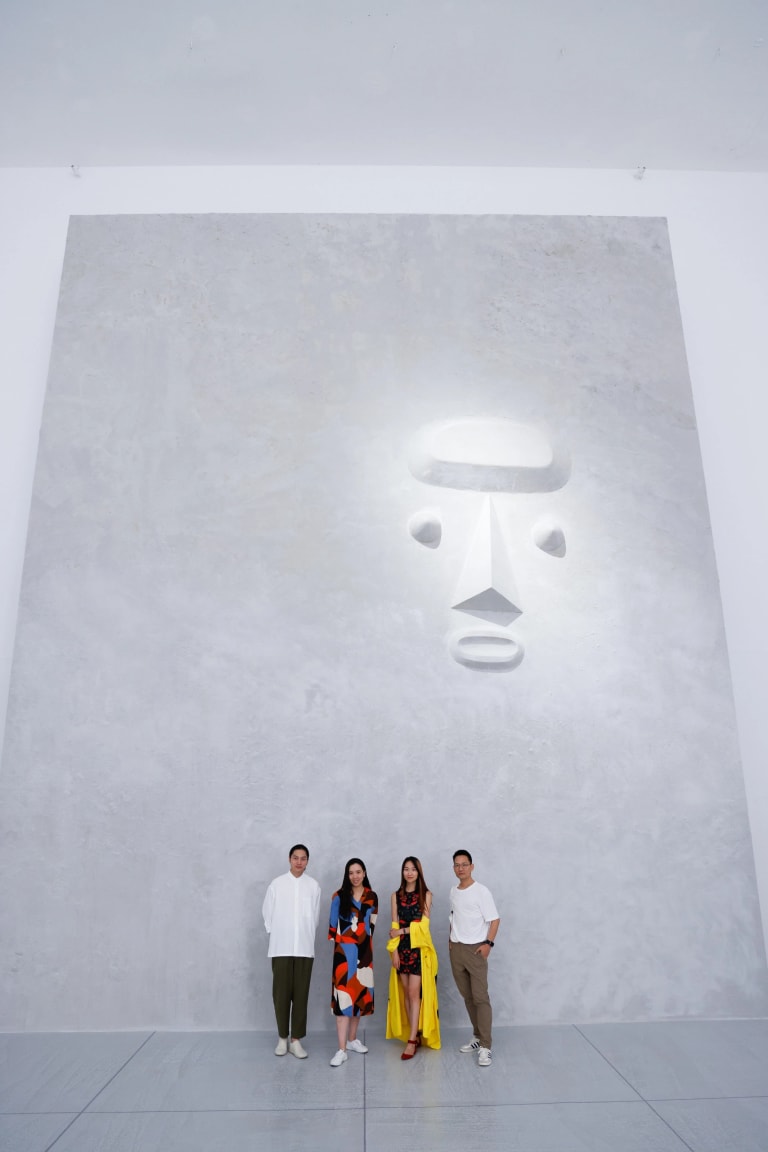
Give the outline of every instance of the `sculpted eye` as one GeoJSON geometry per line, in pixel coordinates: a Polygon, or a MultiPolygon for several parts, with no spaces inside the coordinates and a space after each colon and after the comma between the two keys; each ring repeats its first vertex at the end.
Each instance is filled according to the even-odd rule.
{"type": "Polygon", "coordinates": [[[442,525],[439,509],[429,508],[424,508],[413,514],[408,521],[408,531],[415,540],[424,545],[434,549],[438,547],[441,541],[442,525]]]}
{"type": "Polygon", "coordinates": [[[548,519],[542,519],[535,524],[532,530],[532,540],[538,548],[550,555],[561,558],[566,555],[566,544],[565,535],[562,529],[555,521],[548,519]]]}

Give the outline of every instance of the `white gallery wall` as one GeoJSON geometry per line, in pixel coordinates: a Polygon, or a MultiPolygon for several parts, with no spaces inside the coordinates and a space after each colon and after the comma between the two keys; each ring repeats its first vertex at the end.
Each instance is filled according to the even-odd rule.
{"type": "MultiPolygon", "coordinates": [[[[495,957],[499,1022],[765,1013],[768,1002],[737,728],[763,905],[768,881],[768,804],[760,772],[765,750],[760,694],[768,555],[761,531],[763,323],[767,295],[765,177],[571,172],[232,169],[4,173],[3,179],[2,380],[2,699],[7,697],[30,501],[68,218],[218,212],[654,218],[553,224],[533,239],[525,220],[502,221],[491,248],[546,251],[560,270],[552,285],[527,277],[544,310],[563,289],[550,322],[552,361],[533,386],[509,394],[509,364],[518,383],[536,359],[525,345],[526,277],[519,278],[499,328],[518,332],[482,365],[485,382],[466,400],[473,362],[456,363],[447,332],[424,333],[398,362],[370,358],[374,329],[402,323],[426,260],[417,260],[381,318],[357,312],[353,289],[392,240],[363,220],[352,247],[342,227],[323,239],[337,257],[336,295],[302,335],[302,361],[281,332],[285,267],[301,281],[302,232],[288,220],[238,235],[238,220],[210,218],[192,294],[168,296],[171,341],[234,275],[247,285],[241,334],[257,325],[280,385],[257,463],[209,449],[221,431],[227,443],[248,405],[217,412],[216,371],[248,390],[247,356],[264,357],[232,332],[197,345],[189,376],[203,371],[205,404],[192,408],[167,391],[183,384],[172,346],[157,412],[151,382],[137,395],[135,346],[109,372],[115,410],[133,405],[127,439],[105,442],[87,396],[103,396],[96,344],[132,314],[140,326],[146,284],[118,267],[162,265],[163,234],[140,222],[75,221],[67,298],[85,324],[56,347],[85,366],[79,410],[65,394],[47,413],[48,461],[89,441],[82,424],[94,417],[92,445],[131,453],[134,480],[153,468],[151,505],[171,552],[185,543],[171,540],[180,499],[204,511],[205,533],[218,532],[223,618],[212,628],[232,644],[195,674],[218,686],[206,717],[183,687],[205,626],[205,599],[183,605],[192,631],[173,631],[174,604],[159,597],[154,633],[172,642],[172,660],[152,650],[122,678],[103,580],[88,595],[94,612],[85,630],[63,580],[47,592],[51,620],[71,635],[73,659],[60,683],[40,684],[41,716],[22,691],[4,758],[5,868],[16,894],[7,907],[4,1027],[270,1027],[269,990],[258,906],[291,841],[306,838],[328,898],[346,854],[364,854],[380,896],[391,891],[403,853],[420,851],[440,908],[445,908],[453,847],[472,849],[479,875],[500,894],[508,950],[495,957]],[[566,528],[566,557],[541,556],[560,576],[515,573],[522,587],[544,587],[527,634],[528,606],[514,626],[528,646],[521,668],[491,677],[451,662],[439,630],[478,510],[431,488],[421,503],[439,507],[447,531],[441,549],[423,549],[405,531],[419,483],[407,469],[406,437],[416,424],[479,412],[543,423],[566,439],[574,473],[560,493],[526,497],[566,528]],[[342,385],[322,374],[306,388],[314,348],[318,367],[345,308],[354,321],[365,393],[347,413],[356,364],[342,385]],[[734,715],[685,355],[687,351],[733,677],[734,715]],[[257,579],[284,572],[276,588],[254,588],[234,539],[230,497],[240,487],[247,570],[257,579]],[[591,243],[600,284],[585,284],[567,251],[591,243]],[[138,693],[134,745],[126,756],[124,684],[138,693]],[[551,382],[579,357],[588,379],[570,392],[551,382]],[[253,281],[237,255],[252,247],[271,262],[253,281]],[[83,698],[108,702],[82,743],[83,698]],[[326,451],[352,467],[353,484],[322,471],[326,451]],[[595,291],[604,291],[603,330],[588,335],[582,319],[597,312],[595,291]],[[237,675],[250,650],[263,662],[254,681],[237,675]],[[664,223],[667,218],[685,341],[683,348],[664,223]],[[297,621],[308,631],[307,644],[281,649],[297,621]],[[189,443],[207,445],[203,459],[184,456],[189,443]],[[618,663],[610,642],[619,627],[624,647],[618,663]],[[252,531],[266,531],[265,548],[253,550],[252,531]],[[109,293],[123,298],[121,315],[110,312],[109,293]],[[101,332],[88,331],[87,314],[99,313],[101,332]],[[299,577],[311,557],[310,587],[299,577]]],[[[55,547],[58,503],[95,510],[99,492],[76,492],[77,477],[95,474],[76,460],[37,479],[52,521],[38,520],[28,566],[55,547]],[[65,472],[76,489],[56,487],[65,472]]],[[[320,941],[311,1023],[327,1026],[328,958],[320,941]]],[[[146,320],[145,367],[155,373],[169,351],[146,320]]],[[[114,605],[128,631],[153,597],[153,572],[132,609],[114,605]]],[[[426,245],[443,253],[476,227],[471,220],[426,245]]],[[[398,242],[423,254],[426,234],[416,220],[398,242]]],[[[45,628],[16,657],[45,652],[45,628]]],[[[446,980],[443,1018],[461,1018],[446,980]]],[[[530,526],[511,510],[504,535],[530,526]]],[[[476,267],[485,281],[501,274],[493,261],[476,267]]],[[[437,313],[454,321],[464,313],[438,301],[437,313]]]]}

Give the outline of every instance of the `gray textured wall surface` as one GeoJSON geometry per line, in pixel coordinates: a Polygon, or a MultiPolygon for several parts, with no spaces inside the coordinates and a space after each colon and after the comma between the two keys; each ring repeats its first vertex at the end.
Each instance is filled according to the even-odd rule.
{"type": "MultiPolygon", "coordinates": [[[[762,1014],[768,1010],[766,972],[709,521],[666,228],[662,220],[578,218],[324,216],[74,217],[70,226],[30,525],[0,789],[0,866],[4,880],[1,1026],[17,1028],[272,1027],[270,980],[259,905],[294,840],[308,842],[326,909],[347,855],[362,855],[385,907],[405,853],[418,853],[435,896],[435,923],[443,962],[452,849],[469,847],[499,906],[503,924],[492,960],[492,992],[498,1023],[762,1014]],[[512,625],[526,656],[516,669],[493,675],[457,664],[446,646],[455,589],[484,496],[420,483],[407,467],[414,433],[434,421],[482,415],[548,427],[570,453],[571,477],[557,492],[499,493],[493,501],[524,613],[512,625]],[[409,517],[426,506],[440,514],[440,548],[424,547],[408,534],[409,517]],[[544,516],[564,530],[566,556],[543,553],[531,534],[544,516]]],[[[329,1026],[330,954],[320,926],[309,1027],[329,1026]]],[[[444,1022],[464,1019],[445,963],[440,987],[444,1022]]],[[[388,972],[383,932],[377,947],[380,1027],[388,972]]]]}

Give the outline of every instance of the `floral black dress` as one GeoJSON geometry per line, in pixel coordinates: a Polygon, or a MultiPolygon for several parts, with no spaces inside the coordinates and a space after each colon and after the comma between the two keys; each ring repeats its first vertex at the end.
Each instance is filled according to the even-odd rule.
{"type": "Polygon", "coordinates": [[[406,930],[406,934],[401,938],[397,948],[400,959],[399,971],[404,974],[415,975],[421,975],[421,960],[420,949],[411,948],[409,929],[412,922],[422,919],[417,892],[398,891],[396,899],[399,928],[406,930]]]}

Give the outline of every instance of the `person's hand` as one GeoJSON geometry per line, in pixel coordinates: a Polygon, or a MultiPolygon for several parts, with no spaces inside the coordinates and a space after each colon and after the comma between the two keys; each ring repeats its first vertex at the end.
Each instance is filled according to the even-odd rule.
{"type": "Polygon", "coordinates": [[[475,954],[480,954],[483,958],[488,959],[491,951],[491,945],[483,943],[476,949],[475,954]]]}
{"type": "Polygon", "coordinates": [[[395,938],[401,936],[401,932],[399,928],[392,928],[389,934],[391,938],[395,938]]]}
{"type": "Polygon", "coordinates": [[[400,965],[400,957],[399,953],[396,949],[392,954],[392,963],[394,968],[399,971],[400,965]]]}

